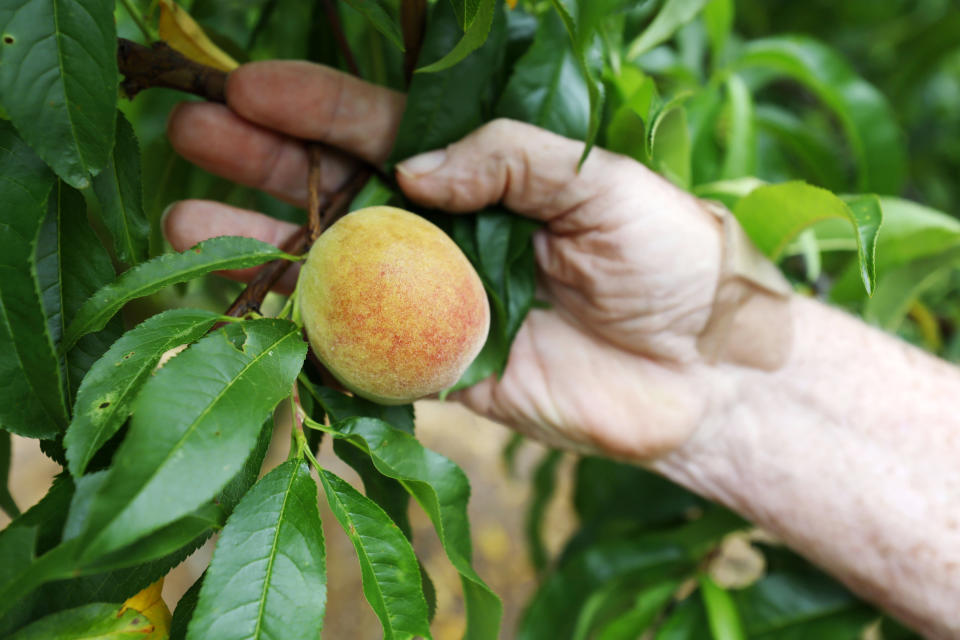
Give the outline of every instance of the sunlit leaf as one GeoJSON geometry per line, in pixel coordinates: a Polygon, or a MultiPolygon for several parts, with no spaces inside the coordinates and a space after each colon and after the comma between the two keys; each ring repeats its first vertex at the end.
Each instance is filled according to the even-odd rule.
{"type": "Polygon", "coordinates": [[[657,15],[647,28],[635,39],[629,45],[626,56],[627,60],[633,60],[670,38],[681,27],[692,20],[703,8],[708,0],[667,0],[664,4],[657,15]]]}
{"type": "Polygon", "coordinates": [[[756,167],[756,137],[753,100],[748,87],[738,75],[732,73],[728,78],[726,84],[728,103],[728,120],[726,142],[726,153],[721,174],[721,179],[733,179],[754,175],[756,167]]]}
{"type": "Polygon", "coordinates": [[[756,246],[773,260],[777,260],[787,246],[801,231],[822,220],[835,217],[848,220],[855,232],[862,280],[868,293],[872,293],[876,283],[876,244],[882,218],[879,200],[874,196],[862,196],[846,202],[828,191],[800,182],[790,182],[781,184],[759,187],[737,203],[733,211],[739,221],[756,246]]]}
{"type": "Polygon", "coordinates": [[[703,599],[713,640],[746,640],[746,638],[736,605],[730,593],[725,589],[719,586],[709,575],[704,574],[699,577],[700,593],[703,599]]]}

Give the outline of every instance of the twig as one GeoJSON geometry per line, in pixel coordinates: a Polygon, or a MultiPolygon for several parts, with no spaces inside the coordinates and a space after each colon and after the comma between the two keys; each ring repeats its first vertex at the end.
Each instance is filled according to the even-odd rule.
{"type": "Polygon", "coordinates": [[[329,195],[321,191],[322,170],[324,150],[320,145],[315,143],[308,145],[309,170],[308,177],[308,234],[311,244],[318,237],[322,230],[321,225],[322,213],[329,201],[329,195]]]}
{"type": "Polygon", "coordinates": [[[426,11],[427,5],[426,0],[403,0],[401,8],[401,22],[403,34],[405,51],[404,68],[406,83],[409,85],[416,67],[422,45],[426,22],[426,11]]]}
{"type": "Polygon", "coordinates": [[[334,0],[324,0],[324,4],[327,17],[338,46],[346,64],[351,73],[356,76],[360,76],[359,68],[349,43],[345,35],[338,11],[334,0]]]}
{"type": "Polygon", "coordinates": [[[212,102],[226,103],[225,88],[227,73],[193,61],[185,57],[162,42],[156,42],[148,47],[123,38],[118,38],[118,64],[120,72],[126,77],[121,86],[128,97],[132,98],[144,89],[158,87],[175,89],[196,95],[212,102]]]}
{"type": "MultiPolygon", "coordinates": [[[[256,275],[225,313],[226,316],[241,317],[252,311],[258,311],[267,293],[285,273],[292,263],[287,260],[279,259],[268,263],[259,269],[256,275]]],[[[307,229],[304,225],[280,248],[291,255],[300,255],[304,253],[309,245],[307,229]]]]}

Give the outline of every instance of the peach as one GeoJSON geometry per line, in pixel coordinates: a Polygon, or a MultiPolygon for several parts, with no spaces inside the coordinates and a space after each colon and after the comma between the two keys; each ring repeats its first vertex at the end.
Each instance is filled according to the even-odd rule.
{"type": "Polygon", "coordinates": [[[438,392],[454,384],[481,350],[489,330],[490,314],[483,284],[465,255],[443,231],[422,217],[399,208],[378,206],[349,213],[325,231],[315,242],[302,269],[299,284],[299,310],[314,353],[340,382],[357,394],[381,404],[401,404],[438,392]]]}

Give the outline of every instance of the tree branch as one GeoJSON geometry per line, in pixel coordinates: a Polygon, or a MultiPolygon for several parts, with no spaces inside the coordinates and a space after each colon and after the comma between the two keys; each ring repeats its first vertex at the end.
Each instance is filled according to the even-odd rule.
{"type": "Polygon", "coordinates": [[[356,76],[360,76],[359,68],[349,43],[345,35],[336,4],[333,0],[324,0],[325,12],[338,46],[346,64],[351,73],[356,76]]]}
{"type": "Polygon", "coordinates": [[[225,88],[227,73],[193,61],[180,54],[163,42],[156,42],[148,47],[123,38],[118,38],[118,49],[117,53],[119,70],[125,77],[121,86],[127,96],[132,99],[142,90],[154,87],[170,88],[193,94],[212,102],[226,103],[225,88]]]}

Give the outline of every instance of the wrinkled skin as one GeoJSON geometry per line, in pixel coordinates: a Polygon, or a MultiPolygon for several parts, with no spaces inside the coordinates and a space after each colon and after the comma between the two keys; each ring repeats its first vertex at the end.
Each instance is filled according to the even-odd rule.
{"type": "MultiPolygon", "coordinates": [[[[486,380],[456,397],[470,408],[557,447],[645,461],[681,445],[711,407],[702,383],[707,367],[696,351],[695,341],[709,317],[719,271],[721,244],[719,224],[695,200],[632,160],[596,148],[578,173],[582,144],[522,123],[496,120],[446,149],[402,163],[396,173],[400,186],[411,199],[423,205],[458,212],[471,212],[498,201],[516,212],[546,223],[534,238],[541,296],[554,308],[532,311],[517,337],[502,380],[486,380]]],[[[301,205],[306,201],[307,154],[297,138],[322,140],[366,161],[380,163],[389,154],[404,104],[403,96],[318,66],[296,62],[267,62],[245,65],[231,75],[227,88],[228,106],[184,103],[170,116],[169,137],[182,155],[211,171],[301,205]]],[[[165,235],[178,250],[215,234],[241,234],[279,244],[295,227],[258,214],[210,202],[182,201],[166,213],[165,235]]],[[[356,164],[348,155],[335,153],[324,159],[325,187],[338,187],[356,164]]],[[[289,291],[296,275],[290,274],[279,287],[289,291]]],[[[228,275],[249,280],[253,270],[228,275]]]]}

